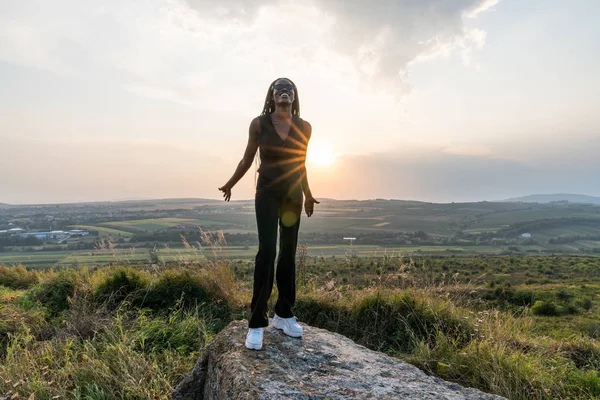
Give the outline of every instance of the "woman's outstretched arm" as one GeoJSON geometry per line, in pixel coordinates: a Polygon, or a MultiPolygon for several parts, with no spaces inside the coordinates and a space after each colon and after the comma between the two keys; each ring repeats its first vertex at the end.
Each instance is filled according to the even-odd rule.
{"type": "Polygon", "coordinates": [[[229,201],[231,197],[231,190],[246,173],[252,165],[256,153],[258,149],[258,136],[260,129],[260,121],[258,117],[253,119],[250,125],[248,141],[243,157],[239,163],[234,173],[227,183],[218,189],[223,192],[224,201],[229,201]]]}

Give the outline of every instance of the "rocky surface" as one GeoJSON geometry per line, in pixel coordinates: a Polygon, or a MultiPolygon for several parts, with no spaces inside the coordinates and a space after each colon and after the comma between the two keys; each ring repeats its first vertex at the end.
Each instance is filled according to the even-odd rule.
{"type": "Polygon", "coordinates": [[[495,396],[429,376],[415,367],[400,360],[368,349],[353,342],[344,336],[302,324],[305,336],[300,339],[291,338],[271,327],[265,330],[263,349],[259,351],[246,349],[244,344],[247,327],[247,321],[234,321],[214,338],[203,352],[192,372],[186,376],[173,393],[173,400],[220,399],[419,399],[453,400],[464,399],[502,399],[495,396]]]}

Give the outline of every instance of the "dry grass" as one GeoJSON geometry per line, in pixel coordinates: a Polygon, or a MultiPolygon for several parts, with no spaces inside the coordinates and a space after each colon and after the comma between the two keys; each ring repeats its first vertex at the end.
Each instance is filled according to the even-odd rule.
{"type": "MultiPolygon", "coordinates": [[[[36,399],[68,398],[87,399],[138,398],[168,398],[173,388],[195,363],[199,350],[232,319],[244,318],[251,295],[251,284],[236,280],[230,264],[220,256],[225,244],[222,234],[204,232],[200,243],[189,244],[182,237],[185,247],[205,256],[201,264],[182,257],[175,267],[160,262],[160,257],[145,265],[124,264],[92,269],[38,272],[0,268],[0,276],[18,286],[24,284],[28,289],[0,289],[0,397],[28,398],[34,393],[36,399]]],[[[331,272],[315,277],[309,273],[305,248],[298,247],[299,286],[296,312],[301,321],[341,333],[368,347],[400,357],[436,376],[514,399],[587,399],[600,397],[600,346],[597,340],[580,336],[559,340],[536,334],[534,320],[526,309],[518,314],[483,307],[476,293],[485,288],[462,282],[455,274],[439,275],[426,264],[400,254],[384,253],[371,260],[377,267],[375,277],[368,286],[360,289],[340,282],[331,272]]],[[[358,264],[357,260],[350,252],[344,261],[349,270],[358,264]]],[[[102,251],[111,252],[111,244],[105,240],[102,251]]],[[[277,295],[275,288],[270,305],[277,295]]]]}

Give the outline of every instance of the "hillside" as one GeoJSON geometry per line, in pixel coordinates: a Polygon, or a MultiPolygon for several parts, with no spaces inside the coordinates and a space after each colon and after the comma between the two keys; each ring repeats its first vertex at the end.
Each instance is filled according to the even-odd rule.
{"type": "Polygon", "coordinates": [[[571,203],[590,204],[600,204],[600,197],[596,197],[592,196],[575,194],[536,194],[527,196],[509,199],[505,200],[507,202],[516,202],[539,203],[564,202],[566,201],[571,203]]]}
{"type": "Polygon", "coordinates": [[[304,339],[289,338],[269,327],[261,352],[244,349],[247,311],[252,297],[252,261],[214,260],[160,267],[146,263],[52,270],[0,267],[0,398],[39,399],[168,399],[179,384],[175,398],[288,399],[328,398],[333,399],[462,399],[493,398],[466,387],[517,400],[600,399],[600,333],[597,316],[600,305],[600,272],[597,258],[581,256],[427,257],[387,256],[366,258],[299,258],[297,297],[293,313],[304,326],[304,339]],[[220,388],[220,397],[210,395],[220,388]]]}
{"type": "MultiPolygon", "coordinates": [[[[420,252],[442,254],[475,253],[479,254],[540,253],[600,254],[600,205],[569,203],[476,202],[443,204],[409,201],[376,199],[363,201],[322,199],[312,218],[302,215],[299,242],[308,246],[310,255],[342,256],[347,253],[349,242],[345,237],[354,237],[352,250],[362,257],[384,249],[405,253],[420,252]]],[[[0,263],[45,266],[72,265],[78,263],[106,263],[117,257],[130,262],[148,259],[148,248],[162,247],[161,256],[165,262],[173,262],[183,256],[197,258],[197,253],[182,243],[182,237],[189,243],[204,243],[206,232],[222,231],[227,248],[224,257],[237,258],[253,257],[258,243],[254,202],[248,199],[231,202],[197,199],[185,199],[180,202],[169,200],[126,203],[98,203],[26,206],[12,206],[0,209],[0,229],[25,226],[31,231],[85,229],[90,231],[90,236],[69,239],[66,244],[55,241],[25,243],[25,239],[6,236],[0,237],[0,263]],[[115,253],[93,252],[109,237],[113,244],[115,253]]]]}

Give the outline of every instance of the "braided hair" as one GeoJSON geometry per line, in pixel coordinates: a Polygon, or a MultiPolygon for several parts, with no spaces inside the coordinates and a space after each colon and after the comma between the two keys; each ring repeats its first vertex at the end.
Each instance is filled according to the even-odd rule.
{"type": "MultiPolygon", "coordinates": [[[[276,82],[281,79],[285,79],[289,81],[292,85],[294,89],[294,100],[292,104],[292,117],[299,117],[300,113],[299,99],[298,92],[297,88],[294,82],[288,78],[282,77],[274,80],[270,85],[266,94],[265,100],[261,116],[269,115],[274,112],[276,107],[275,102],[273,96],[273,88],[276,82]]],[[[257,151],[255,158],[255,187],[257,184],[257,179],[260,162],[259,152],[257,151]]]]}
{"type": "Polygon", "coordinates": [[[289,81],[292,85],[294,89],[294,100],[292,104],[292,116],[298,116],[299,118],[300,112],[299,99],[298,92],[297,88],[294,82],[287,78],[283,77],[275,80],[271,83],[266,94],[264,106],[261,115],[269,115],[275,111],[275,102],[273,96],[273,88],[276,82],[281,79],[285,79],[289,81]]]}

